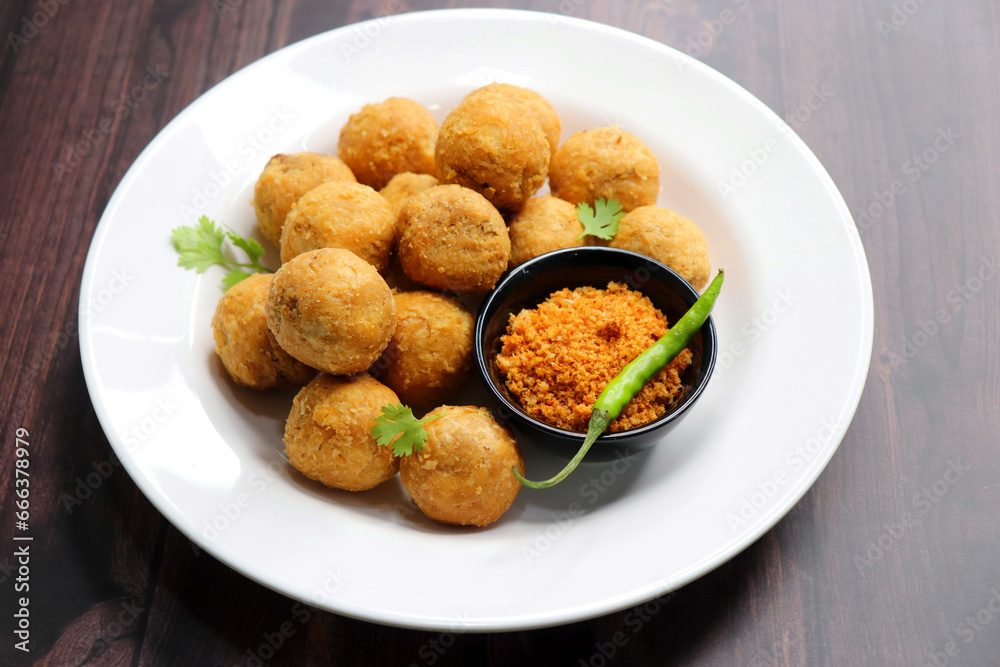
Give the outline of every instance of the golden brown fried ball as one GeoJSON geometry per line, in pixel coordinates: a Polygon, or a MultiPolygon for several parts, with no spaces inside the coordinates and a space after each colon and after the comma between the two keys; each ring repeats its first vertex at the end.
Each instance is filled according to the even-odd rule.
{"type": "Polygon", "coordinates": [[[635,209],[620,220],[618,233],[611,241],[610,246],[643,254],[665,264],[683,277],[699,292],[708,283],[711,266],[707,241],[700,228],[688,219],[668,209],[656,206],[646,206],[635,209]]]}
{"type": "Polygon", "coordinates": [[[533,195],[545,181],[551,156],[544,131],[534,115],[525,111],[522,104],[500,95],[489,94],[467,97],[446,118],[440,129],[436,149],[437,177],[443,183],[455,183],[477,191],[499,209],[516,210],[533,195]]]}
{"type": "Polygon", "coordinates": [[[545,134],[549,145],[550,155],[554,155],[559,146],[562,128],[560,118],[550,103],[534,90],[506,83],[492,83],[471,92],[467,97],[486,94],[498,94],[524,105],[538,120],[545,134]]]}
{"type": "Polygon", "coordinates": [[[348,375],[367,369],[380,355],[387,345],[395,328],[396,313],[391,291],[383,279],[373,267],[348,250],[325,248],[302,253],[285,264],[275,273],[268,295],[266,307],[267,323],[281,347],[293,357],[313,367],[333,375],[348,375]]]}
{"type": "Polygon", "coordinates": [[[359,182],[377,189],[383,188],[394,175],[407,171],[428,174],[435,173],[435,146],[438,129],[437,123],[423,105],[407,98],[393,97],[380,103],[367,105],[351,116],[340,132],[338,155],[351,168],[359,182]]]}
{"type": "Polygon", "coordinates": [[[273,276],[266,274],[254,274],[230,288],[219,301],[212,322],[215,349],[231,378],[239,385],[259,390],[303,385],[316,375],[317,371],[290,356],[279,345],[267,325],[265,310],[268,292],[273,276]]]}
{"type": "Polygon", "coordinates": [[[277,154],[268,161],[255,186],[254,206],[259,227],[266,238],[278,247],[285,219],[295,201],[311,189],[323,183],[336,180],[355,181],[354,175],[345,163],[333,156],[308,152],[292,154],[277,154]]]}
{"type": "Polygon", "coordinates": [[[510,470],[515,466],[524,474],[524,461],[515,439],[508,430],[498,424],[485,408],[467,406],[459,407],[443,406],[430,412],[427,416],[442,415],[423,424],[428,436],[425,446],[419,452],[403,457],[400,462],[400,474],[403,485],[426,516],[441,523],[463,525],[485,526],[497,520],[513,503],[521,486],[510,470]]]}
{"type": "Polygon", "coordinates": [[[588,245],[590,236],[579,238],[584,229],[577,217],[576,208],[568,202],[548,195],[529,200],[512,220],[509,229],[511,244],[510,268],[512,268],[542,254],[559,249],[588,245]]]}
{"type": "Polygon", "coordinates": [[[425,291],[395,293],[397,320],[396,328],[388,347],[373,367],[379,379],[396,392],[404,404],[421,406],[440,405],[446,397],[458,387],[467,376],[472,356],[474,316],[455,299],[425,291]]]}
{"type": "Polygon", "coordinates": [[[552,158],[549,176],[552,194],[575,205],[581,202],[591,204],[599,198],[617,199],[626,213],[641,206],[654,205],[658,197],[660,169],[656,157],[636,136],[617,127],[603,127],[580,132],[570,137],[552,158]]]}
{"type": "Polygon", "coordinates": [[[352,251],[382,273],[387,269],[395,237],[395,218],[389,205],[376,191],[366,185],[344,181],[335,181],[320,185],[303,195],[293,206],[286,219],[281,238],[281,258],[284,263],[301,253],[319,248],[340,248],[352,251]]]}
{"type": "Polygon", "coordinates": [[[403,205],[397,222],[398,254],[402,268],[408,277],[421,284],[462,294],[482,293],[492,288],[505,270],[510,256],[510,243],[506,225],[501,215],[481,194],[457,185],[439,185],[416,194],[403,205]]]}
{"type": "Polygon", "coordinates": [[[297,394],[285,425],[284,442],[289,462],[307,477],[331,487],[351,491],[360,491],[372,488],[392,477],[399,468],[391,447],[380,446],[371,435],[371,430],[384,405],[398,404],[399,400],[391,390],[365,374],[343,377],[320,374],[297,394]]]}
{"type": "Polygon", "coordinates": [[[437,178],[431,175],[406,172],[395,175],[379,193],[388,201],[393,211],[394,219],[397,218],[402,205],[411,197],[416,194],[439,184],[437,178]]]}

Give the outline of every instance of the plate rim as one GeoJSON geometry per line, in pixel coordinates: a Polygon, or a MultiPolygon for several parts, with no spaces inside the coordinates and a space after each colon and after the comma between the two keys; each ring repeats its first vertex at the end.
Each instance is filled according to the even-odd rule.
{"type": "MultiPolygon", "coordinates": [[[[785,134],[826,190],[847,233],[861,288],[861,317],[858,323],[861,346],[854,370],[850,393],[841,399],[843,408],[825,451],[808,474],[800,478],[785,499],[757,517],[752,525],[714,552],[668,580],[657,580],[630,594],[591,602],[586,608],[564,607],[562,613],[538,612],[511,617],[501,616],[467,622],[461,632],[511,631],[549,627],[591,619],[627,609],[670,592],[701,577],[739,555],[767,533],[796,506],[817,481],[837,451],[859,407],[869,373],[874,343],[874,301],[870,270],[857,227],[842,194],[815,154],[793,130],[785,134]]],[[[86,256],[79,295],[78,325],[82,366],[88,391],[103,432],[116,455],[123,446],[99,389],[91,343],[93,331],[86,310],[86,296],[94,291],[98,261],[112,221],[125,195],[154,154],[180,130],[202,102],[271,59],[285,58],[344,33],[384,19],[375,18],[331,29],[277,49],[231,73],[190,102],[156,134],[132,162],[115,189],[98,221],[86,256]]],[[[451,20],[482,20],[493,17],[506,20],[567,22],[585,30],[596,30],[620,39],[627,39],[669,55],[737,95],[778,126],[786,122],[750,92],[724,74],[681,51],[650,38],[613,26],[573,16],[528,10],[492,8],[461,8],[425,10],[393,15],[391,19],[407,22],[431,21],[442,15],[451,20]]],[[[295,593],[272,581],[266,581],[218,552],[217,545],[205,543],[200,534],[173,520],[175,512],[168,498],[153,487],[153,481],[138,469],[131,457],[118,457],[125,471],[159,513],[190,541],[232,569],[255,582],[288,597],[298,599],[295,593]]],[[[420,618],[394,612],[373,613],[350,605],[338,606],[335,600],[328,604],[302,603],[361,620],[408,629],[455,631],[454,619],[420,618]]]]}

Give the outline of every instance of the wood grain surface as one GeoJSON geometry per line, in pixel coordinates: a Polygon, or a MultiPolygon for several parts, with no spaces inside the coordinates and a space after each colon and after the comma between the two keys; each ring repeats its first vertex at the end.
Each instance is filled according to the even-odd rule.
{"type": "MultiPolygon", "coordinates": [[[[631,30],[692,54],[738,82],[788,121],[829,171],[857,219],[873,276],[876,316],[874,356],[860,408],[837,454],[814,487],[776,527],[734,560],[664,599],[602,618],[538,631],[453,635],[396,629],[305,609],[199,552],[156,511],[117,464],[86,392],[76,332],[81,272],[97,220],[130,164],[160,129],[213,84],[272,51],[320,32],[384,13],[384,1],[160,0],[6,0],[0,6],[0,242],[3,448],[0,475],[0,664],[86,665],[999,665],[1000,657],[1000,285],[997,275],[1000,192],[1000,6],[993,0],[658,0],[561,0],[473,4],[567,13],[631,30]],[[31,652],[15,650],[15,431],[28,429],[31,452],[31,652]]],[[[395,11],[463,6],[469,3],[397,1],[395,11]]]]}

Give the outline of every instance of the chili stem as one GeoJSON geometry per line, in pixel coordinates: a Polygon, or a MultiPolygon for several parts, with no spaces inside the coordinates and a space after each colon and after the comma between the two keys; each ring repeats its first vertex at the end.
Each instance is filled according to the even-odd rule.
{"type": "Polygon", "coordinates": [[[717,275],[704,293],[663,337],[636,357],[613,379],[606,386],[595,403],[584,442],[577,453],[558,474],[547,480],[535,482],[525,479],[515,466],[512,470],[514,475],[522,485],[534,488],[548,488],[565,479],[579,464],[594,443],[646,383],[686,348],[690,341],[707,320],[719,295],[724,278],[724,271],[720,269],[717,275]]]}
{"type": "Polygon", "coordinates": [[[566,477],[577,467],[598,437],[602,434],[614,418],[606,411],[594,409],[590,420],[586,437],[580,449],[570,462],[556,475],[548,480],[537,482],[528,480],[521,475],[516,466],[512,469],[514,475],[522,485],[534,488],[545,488],[555,485],[566,477]]]}

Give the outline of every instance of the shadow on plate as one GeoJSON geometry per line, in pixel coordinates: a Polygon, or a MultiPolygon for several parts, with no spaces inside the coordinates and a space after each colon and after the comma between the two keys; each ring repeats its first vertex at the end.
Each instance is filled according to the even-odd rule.
{"type": "Polygon", "coordinates": [[[514,504],[498,521],[485,527],[445,525],[432,520],[423,514],[405,491],[398,475],[372,489],[356,492],[330,488],[297,472],[291,465],[287,465],[284,473],[290,484],[324,502],[328,502],[341,508],[346,507],[359,514],[384,523],[393,523],[409,529],[443,535],[465,535],[491,529],[517,518],[524,510],[523,494],[519,494],[514,504]]]}

